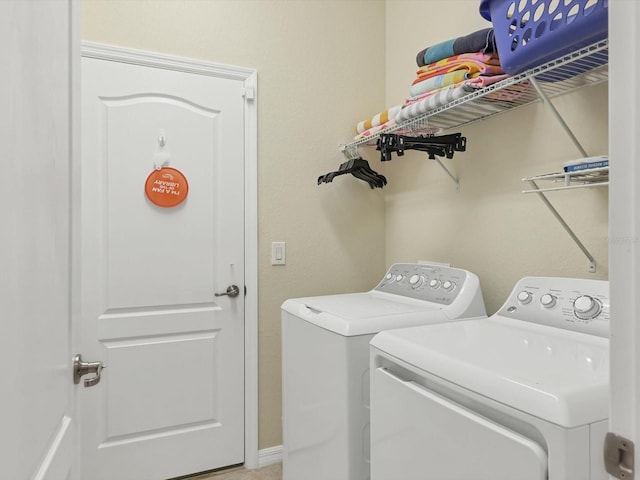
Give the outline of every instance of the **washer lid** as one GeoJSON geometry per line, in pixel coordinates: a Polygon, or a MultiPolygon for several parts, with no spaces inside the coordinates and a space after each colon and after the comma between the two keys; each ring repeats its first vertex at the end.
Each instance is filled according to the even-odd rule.
{"type": "Polygon", "coordinates": [[[289,299],[283,303],[282,310],[323,328],[345,336],[351,336],[377,333],[386,329],[407,327],[449,320],[443,311],[443,305],[376,291],[368,292],[289,299]]]}
{"type": "Polygon", "coordinates": [[[424,326],[380,333],[370,342],[373,346],[418,368],[489,398],[563,427],[572,428],[608,418],[609,341],[605,338],[501,317],[494,315],[488,319],[424,326]]]}

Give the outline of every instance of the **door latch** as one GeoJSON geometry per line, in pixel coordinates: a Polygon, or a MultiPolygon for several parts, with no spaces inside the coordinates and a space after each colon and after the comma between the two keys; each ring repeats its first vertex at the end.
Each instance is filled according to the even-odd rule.
{"type": "Polygon", "coordinates": [[[238,296],[240,291],[238,286],[236,285],[230,285],[224,293],[215,293],[213,294],[217,297],[224,296],[228,296],[232,298],[236,297],[238,296]]]}
{"type": "Polygon", "coordinates": [[[617,479],[626,480],[633,480],[634,476],[634,446],[633,442],[627,439],[610,432],[608,432],[605,438],[604,453],[605,468],[608,473],[617,479]]]}
{"type": "Polygon", "coordinates": [[[73,360],[73,376],[74,384],[78,384],[82,376],[93,373],[96,376],[84,380],[84,387],[90,387],[99,383],[102,369],[107,367],[101,361],[93,362],[83,362],[82,359],[81,354],[77,354],[73,360]]]}

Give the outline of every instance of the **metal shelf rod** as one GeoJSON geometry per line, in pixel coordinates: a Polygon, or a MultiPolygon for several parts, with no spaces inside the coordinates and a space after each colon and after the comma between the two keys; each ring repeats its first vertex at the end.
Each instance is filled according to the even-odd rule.
{"type": "Polygon", "coordinates": [[[543,202],[581,250],[589,261],[589,272],[594,273],[596,272],[596,263],[594,258],[584,245],[550,202],[538,186],[534,180],[529,179],[528,181],[543,202]]]}
{"type": "Polygon", "coordinates": [[[606,182],[592,183],[587,183],[578,185],[574,185],[558,187],[554,187],[544,188],[536,190],[523,190],[522,193],[534,193],[556,191],[583,188],[591,187],[608,186],[610,182],[606,182]]]}
{"type": "Polygon", "coordinates": [[[459,192],[460,190],[460,185],[459,181],[447,168],[438,158],[435,158],[436,161],[454,182],[456,186],[456,191],[459,192]]]}
{"type": "Polygon", "coordinates": [[[537,92],[540,97],[544,102],[556,118],[569,137],[577,148],[584,157],[588,157],[589,156],[557,110],[542,89],[535,78],[531,77],[529,81],[533,86],[537,92]]]}

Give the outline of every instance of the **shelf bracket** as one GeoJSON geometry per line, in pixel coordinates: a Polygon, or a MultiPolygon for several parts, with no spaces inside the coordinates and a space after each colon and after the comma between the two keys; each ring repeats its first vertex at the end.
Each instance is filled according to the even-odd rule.
{"type": "Polygon", "coordinates": [[[435,160],[440,166],[448,175],[456,185],[456,192],[458,192],[459,194],[460,189],[460,185],[459,181],[447,168],[438,158],[435,158],[435,160]]]}
{"type": "Polygon", "coordinates": [[[344,145],[340,145],[340,150],[343,154],[346,159],[349,160],[360,158],[360,154],[357,145],[348,145],[342,144],[344,145]]]}
{"type": "Polygon", "coordinates": [[[565,230],[585,255],[589,261],[589,266],[588,268],[590,273],[596,273],[596,262],[594,258],[584,245],[579,239],[546,197],[540,190],[538,186],[534,180],[527,180],[536,193],[551,212],[565,230]]]}
{"type": "Polygon", "coordinates": [[[537,93],[553,114],[581,154],[584,158],[589,156],[578,140],[568,126],[562,117],[548,97],[542,89],[535,78],[531,77],[529,80],[535,89],[537,93]]]}

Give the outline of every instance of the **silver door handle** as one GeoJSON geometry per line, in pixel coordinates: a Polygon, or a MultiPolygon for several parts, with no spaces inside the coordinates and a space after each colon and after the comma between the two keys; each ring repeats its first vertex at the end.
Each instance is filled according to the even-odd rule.
{"type": "Polygon", "coordinates": [[[90,387],[99,383],[102,369],[107,367],[101,361],[93,362],[83,362],[82,359],[81,354],[77,354],[73,360],[73,376],[74,384],[78,384],[82,376],[89,374],[94,373],[94,377],[84,380],[84,387],[90,387]]]}
{"type": "Polygon", "coordinates": [[[228,296],[232,298],[236,297],[238,296],[240,291],[238,286],[236,285],[230,285],[227,289],[225,293],[217,293],[213,294],[217,297],[222,296],[228,296]]]}

